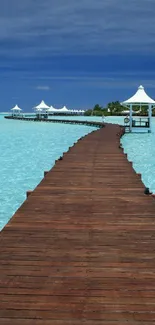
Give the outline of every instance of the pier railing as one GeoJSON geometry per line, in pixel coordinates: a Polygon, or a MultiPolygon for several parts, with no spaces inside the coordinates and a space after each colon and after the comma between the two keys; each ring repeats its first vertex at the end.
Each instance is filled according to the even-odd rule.
{"type": "Polygon", "coordinates": [[[149,128],[150,126],[150,119],[146,117],[144,118],[145,117],[141,118],[142,117],[135,119],[132,120],[132,127],[136,127],[149,128]]]}

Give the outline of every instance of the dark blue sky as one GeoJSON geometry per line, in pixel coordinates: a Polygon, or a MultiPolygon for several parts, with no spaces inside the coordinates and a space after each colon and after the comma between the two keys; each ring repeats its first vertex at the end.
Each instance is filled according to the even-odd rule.
{"type": "Polygon", "coordinates": [[[22,108],[26,111],[31,111],[32,107],[39,103],[42,98],[49,104],[59,108],[65,105],[70,108],[89,108],[98,103],[104,106],[111,100],[124,100],[131,96],[139,85],[143,84],[146,90],[151,97],[155,98],[155,33],[154,22],[155,0],[132,0],[128,1],[122,0],[58,0],[5,0],[0,6],[0,67],[1,111],[7,111],[17,103],[22,108]]]}

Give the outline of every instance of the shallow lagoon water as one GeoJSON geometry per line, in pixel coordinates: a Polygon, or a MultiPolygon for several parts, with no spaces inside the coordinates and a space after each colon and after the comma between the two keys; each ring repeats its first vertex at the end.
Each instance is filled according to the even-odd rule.
{"type": "MultiPolygon", "coordinates": [[[[128,134],[124,135],[121,141],[124,149],[124,151],[128,156],[128,160],[133,162],[133,167],[137,173],[141,173],[142,175],[142,180],[146,187],[150,187],[149,188],[154,194],[155,192],[155,117],[153,117],[152,120],[152,133],[136,133],[128,134]]],[[[111,117],[110,116],[105,118],[105,122],[110,123],[124,125],[124,117],[117,117],[119,116],[111,117]]],[[[84,116],[80,117],[70,117],[71,119],[75,119],[77,118],[85,120],[93,120],[102,121],[102,117],[87,117],[84,116]]]]}
{"type": "MultiPolygon", "coordinates": [[[[34,189],[43,177],[43,171],[51,169],[57,159],[82,136],[90,132],[95,129],[88,126],[46,123],[37,123],[18,121],[11,121],[4,119],[3,115],[0,115],[0,168],[1,172],[0,183],[0,229],[2,229],[25,199],[27,190],[34,189]]],[[[151,134],[126,134],[122,139],[124,150],[128,155],[128,159],[133,162],[133,166],[136,171],[142,174],[142,180],[146,186],[155,193],[155,118],[153,118],[153,126],[151,134]]],[[[124,117],[107,117],[105,122],[123,124],[124,117]]],[[[101,121],[101,117],[75,117],[70,117],[70,119],[94,120],[101,121]]]]}
{"type": "Polygon", "coordinates": [[[152,133],[151,134],[147,133],[137,134],[139,133],[125,135],[122,139],[122,144],[124,148],[124,152],[127,153],[128,159],[128,160],[133,162],[133,167],[138,174],[139,172],[142,176],[142,180],[146,187],[150,187],[149,188],[151,192],[155,193],[155,123],[153,123],[152,133]]]}
{"type": "Polygon", "coordinates": [[[41,123],[7,120],[0,114],[0,169],[1,173],[0,178],[0,228],[1,230],[11,217],[26,198],[26,190],[32,190],[36,187],[43,177],[43,171],[51,169],[57,159],[71,146],[82,136],[83,136],[96,129],[88,126],[72,125],[63,124],[41,123]]]}

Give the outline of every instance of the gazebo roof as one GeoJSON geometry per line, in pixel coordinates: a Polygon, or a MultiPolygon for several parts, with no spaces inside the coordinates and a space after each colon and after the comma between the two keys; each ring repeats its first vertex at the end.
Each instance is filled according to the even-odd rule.
{"type": "Polygon", "coordinates": [[[14,110],[18,111],[21,111],[22,109],[17,105],[15,105],[11,110],[16,111],[14,110]]]}
{"type": "Polygon", "coordinates": [[[48,112],[58,112],[58,109],[57,109],[52,106],[50,108],[49,106],[48,112]]]}
{"type": "Polygon", "coordinates": [[[123,102],[122,101],[122,105],[135,104],[154,104],[155,106],[155,101],[147,95],[145,91],[143,86],[141,86],[143,85],[139,86],[137,91],[134,96],[133,96],[127,100],[123,102]]]}
{"type": "Polygon", "coordinates": [[[59,109],[59,111],[64,112],[68,112],[69,111],[65,105],[63,108],[59,109]]]}
{"type": "Polygon", "coordinates": [[[48,109],[51,108],[47,105],[46,104],[46,103],[42,100],[40,104],[33,108],[40,109],[48,109]]]}

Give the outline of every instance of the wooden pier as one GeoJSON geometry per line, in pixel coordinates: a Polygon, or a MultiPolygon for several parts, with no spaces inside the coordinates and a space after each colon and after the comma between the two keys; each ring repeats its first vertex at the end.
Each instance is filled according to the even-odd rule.
{"type": "Polygon", "coordinates": [[[69,124],[84,125],[94,127],[101,128],[105,125],[104,124],[103,122],[83,120],[63,119],[65,118],[58,119],[54,118],[53,119],[43,118],[29,117],[9,116],[5,116],[5,118],[11,120],[15,120],[37,122],[57,123],[69,124]]]}
{"type": "Polygon", "coordinates": [[[150,196],[144,195],[144,188],[140,176],[136,174],[120,146],[120,127],[115,125],[106,125],[106,127],[93,132],[77,142],[55,165],[45,176],[43,180],[29,196],[0,234],[0,324],[5,325],[133,325],[155,325],[155,199],[150,196]]]}

